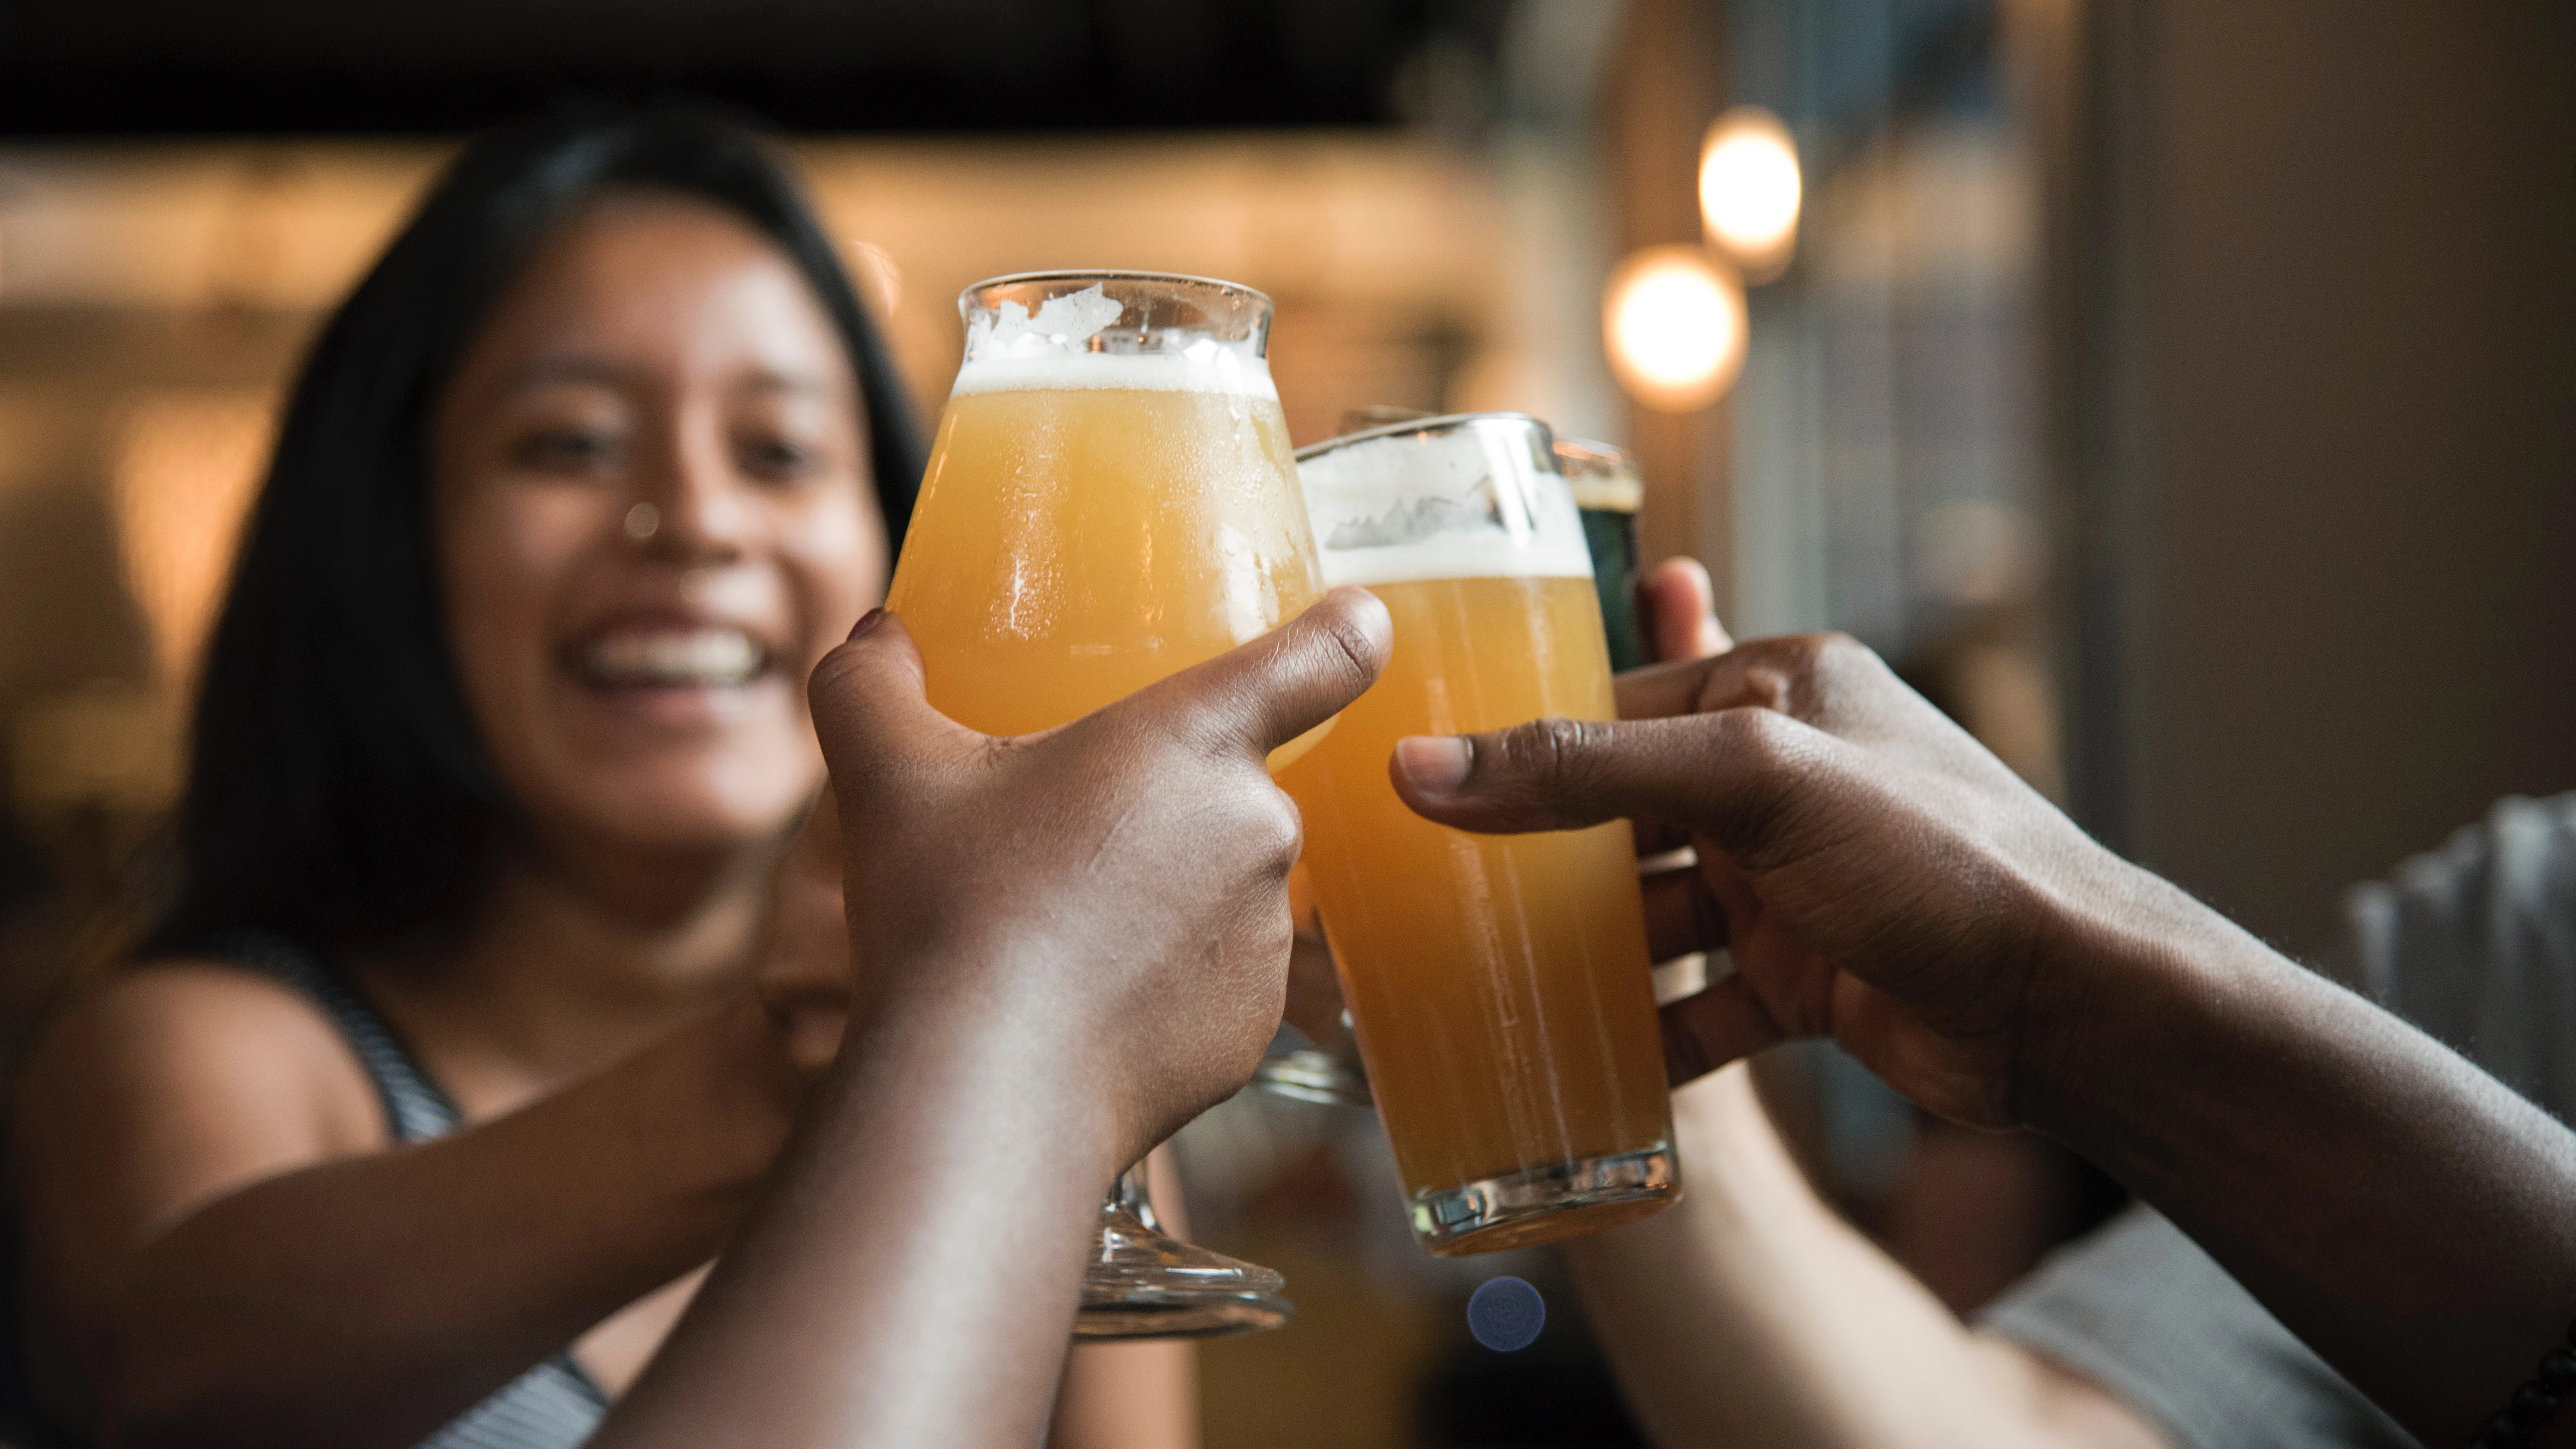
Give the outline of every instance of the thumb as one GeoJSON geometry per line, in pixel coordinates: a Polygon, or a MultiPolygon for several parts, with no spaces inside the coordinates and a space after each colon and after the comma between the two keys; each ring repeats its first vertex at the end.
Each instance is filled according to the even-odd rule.
{"type": "Polygon", "coordinates": [[[1175,674],[1102,711],[1095,718],[1121,728],[1158,722],[1213,751],[1241,749],[1263,756],[1333,717],[1372,685],[1392,652],[1392,623],[1383,605],[1364,589],[1346,587],[1333,590],[1292,621],[1226,653],[1175,674]]]}
{"type": "Polygon", "coordinates": [[[1833,740],[1810,727],[1774,711],[1747,706],[1709,714],[1620,722],[1548,719],[1472,736],[1412,736],[1397,742],[1389,772],[1397,792],[1415,812],[1440,823],[1486,834],[1581,828],[1617,818],[1663,821],[1707,834],[1733,850],[1781,824],[1796,777],[1811,770],[1833,740]]]}
{"type": "Polygon", "coordinates": [[[830,775],[835,827],[842,812],[865,815],[856,805],[892,778],[942,756],[974,734],[940,714],[926,699],[926,672],[919,653],[902,622],[888,610],[876,609],[861,618],[848,640],[823,657],[808,680],[809,707],[830,775]]]}
{"type": "Polygon", "coordinates": [[[1654,567],[1639,584],[1650,617],[1655,659],[1666,661],[1690,660],[1711,657],[1733,648],[1733,642],[1716,617],[1714,587],[1706,567],[1695,559],[1683,556],[1668,558],[1654,567]]]}

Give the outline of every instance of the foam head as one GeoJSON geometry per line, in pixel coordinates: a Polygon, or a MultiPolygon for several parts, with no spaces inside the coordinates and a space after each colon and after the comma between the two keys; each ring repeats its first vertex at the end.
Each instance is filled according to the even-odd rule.
{"type": "Polygon", "coordinates": [[[1427,419],[1321,443],[1296,455],[1326,586],[1371,585],[1486,577],[1592,577],[1591,562],[1575,502],[1557,465],[1547,425],[1520,414],[1470,414],[1427,419]]]}
{"type": "Polygon", "coordinates": [[[1144,274],[1058,274],[994,279],[969,288],[959,298],[968,338],[952,395],[1000,391],[1095,388],[1210,392],[1277,400],[1264,355],[1270,303],[1262,294],[1224,282],[1144,274]]]}

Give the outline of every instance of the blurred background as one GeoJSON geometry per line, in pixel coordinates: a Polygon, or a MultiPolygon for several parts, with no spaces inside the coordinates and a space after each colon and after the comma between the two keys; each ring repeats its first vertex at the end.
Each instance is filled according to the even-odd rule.
{"type": "MultiPolygon", "coordinates": [[[[566,92],[712,95],[772,123],[802,166],[924,409],[943,397],[961,345],[953,297],[979,276],[1038,267],[1162,268],[1247,281],[1278,299],[1271,359],[1296,442],[1327,437],[1350,406],[1526,410],[1639,457],[1646,550],[1703,557],[1738,634],[1835,627],[1862,637],[2085,825],[2299,954],[2330,954],[2338,890],[2440,840],[2500,795],[2576,789],[2576,17],[2558,0],[2167,0],[454,0],[437,8],[262,0],[31,0],[0,13],[0,1038],[14,1039],[72,973],[108,959],[173,792],[193,664],[298,354],[463,133],[566,92]]],[[[1198,1240],[1285,1269],[1302,1314],[1285,1332],[1211,1345],[1202,1358],[1210,1446],[1636,1443],[1567,1292],[1536,1347],[1503,1359],[1467,1339],[1463,1299],[1498,1271],[1557,1283],[1543,1256],[1436,1264],[1411,1248],[1372,1119],[1245,1098],[1183,1137],[1198,1240]]],[[[1819,1051],[1772,1063],[1772,1096],[1827,1192],[1956,1307],[1973,1306],[2117,1202],[2117,1191],[2045,1143],[1927,1124],[1844,1059],[1819,1051]]]]}

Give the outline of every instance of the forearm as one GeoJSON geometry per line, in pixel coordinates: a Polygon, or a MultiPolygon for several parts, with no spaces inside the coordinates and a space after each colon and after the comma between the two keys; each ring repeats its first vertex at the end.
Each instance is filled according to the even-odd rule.
{"type": "Polygon", "coordinates": [[[95,1326],[93,1362],[108,1421],[127,1443],[408,1445],[566,1344],[610,1312],[711,1256],[751,1192],[786,1119],[741,1078],[763,1026],[755,1010],[704,1020],[598,1077],[509,1115],[430,1143],[322,1164],[252,1185],[196,1210],[141,1249],[119,1277],[95,1326]]]}
{"type": "Polygon", "coordinates": [[[2576,1314],[2576,1136],[2436,1042],[2274,952],[2167,886],[2141,878],[2119,931],[2094,933],[2069,951],[2075,991],[2043,1007],[2029,1118],[2085,1153],[2173,1218],[2335,1367],[2430,1442],[2461,1442],[2477,1434],[2576,1314]]]}
{"type": "Polygon", "coordinates": [[[1029,1446],[1042,1434],[1080,1292],[1084,1250],[1117,1150],[1080,1073],[1034,1031],[1011,1040],[961,1014],[897,1009],[855,1031],[831,1077],[817,1091],[771,1185],[673,1336],[595,1442],[599,1449],[751,1442],[782,1449],[873,1443],[1029,1446]]]}
{"type": "MultiPolygon", "coordinates": [[[[1079,1341],[1069,1354],[1054,1406],[1047,1449],[1196,1449],[1200,1442],[1197,1382],[1197,1344],[1183,1339],[1122,1341],[1079,1341]]],[[[1147,1156],[1151,1195],[1163,1229],[1178,1239],[1191,1239],[1174,1156],[1167,1144],[1147,1156]]]]}
{"type": "Polygon", "coordinates": [[[1748,1068],[1738,1064],[1676,1093],[1673,1104],[1687,1187],[1680,1205],[1642,1223],[1571,1242],[1564,1249],[1589,1314],[1653,1439],[1671,1449],[1687,1446],[2006,1446],[2034,1442],[2026,1416],[1988,1382],[1990,1353],[1941,1303],[1817,1198],[1787,1154],[1754,1093],[1748,1068]]]}
{"type": "Polygon", "coordinates": [[[1068,1354],[1045,1441],[1048,1449],[1196,1449],[1200,1442],[1195,1345],[1185,1340],[1078,1341],[1068,1354]]]}

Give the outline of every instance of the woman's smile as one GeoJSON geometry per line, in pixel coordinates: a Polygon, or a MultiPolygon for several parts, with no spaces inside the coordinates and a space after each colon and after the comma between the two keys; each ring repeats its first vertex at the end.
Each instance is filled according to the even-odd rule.
{"type": "Polygon", "coordinates": [[[750,622],[671,612],[619,614],[566,642],[556,654],[558,676],[586,703],[648,726],[698,726],[731,724],[761,711],[793,707],[791,669],[802,653],[750,622]]]}
{"type": "Polygon", "coordinates": [[[604,690],[649,689],[714,689],[742,687],[767,670],[769,653],[740,629],[705,624],[621,626],[608,630],[572,651],[574,665],[588,684],[604,690]]]}

